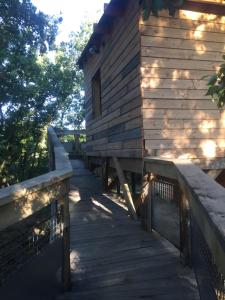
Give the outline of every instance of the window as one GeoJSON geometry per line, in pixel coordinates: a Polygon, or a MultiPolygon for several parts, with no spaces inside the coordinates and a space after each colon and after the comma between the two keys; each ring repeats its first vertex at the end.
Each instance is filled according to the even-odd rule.
{"type": "Polygon", "coordinates": [[[102,111],[101,110],[101,74],[99,69],[93,78],[92,81],[92,105],[93,117],[96,118],[100,116],[101,116],[102,111]]]}

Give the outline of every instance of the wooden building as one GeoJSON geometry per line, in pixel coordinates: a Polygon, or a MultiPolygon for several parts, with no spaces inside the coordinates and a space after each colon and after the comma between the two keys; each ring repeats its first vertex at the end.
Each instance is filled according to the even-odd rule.
{"type": "Polygon", "coordinates": [[[87,155],[96,162],[100,158],[117,156],[125,169],[141,173],[141,165],[144,156],[155,156],[171,158],[188,158],[205,169],[223,169],[225,165],[225,111],[219,109],[206,94],[207,88],[207,79],[203,76],[214,74],[221,63],[225,48],[225,1],[186,1],[182,9],[178,10],[174,17],[170,17],[167,11],[161,11],[158,17],[151,16],[147,21],[143,21],[141,8],[138,0],[111,0],[98,24],[95,24],[93,33],[79,60],[79,65],[84,71],[85,78],[86,108],[87,155]]]}

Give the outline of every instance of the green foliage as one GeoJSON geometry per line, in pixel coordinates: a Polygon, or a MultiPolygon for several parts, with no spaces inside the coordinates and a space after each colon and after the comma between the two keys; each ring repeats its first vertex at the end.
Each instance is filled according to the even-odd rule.
{"type": "Polygon", "coordinates": [[[63,86],[65,90],[66,87],[67,95],[68,96],[64,95],[65,101],[63,101],[63,106],[59,109],[56,124],[57,127],[63,128],[69,126],[75,129],[82,129],[82,124],[84,120],[84,80],[83,71],[80,70],[77,64],[78,59],[80,56],[87,42],[90,37],[92,30],[92,24],[88,22],[84,22],[80,27],[80,30],[77,32],[71,32],[70,38],[68,42],[64,42],[57,48],[56,53],[56,66],[63,66],[65,78],[65,83],[63,86]]]}
{"type": "Polygon", "coordinates": [[[48,49],[52,49],[54,45],[54,41],[57,31],[57,25],[60,20],[47,16],[40,12],[36,12],[36,8],[31,4],[30,0],[25,0],[21,1],[17,0],[6,1],[0,0],[0,26],[1,30],[0,49],[0,153],[0,187],[33,176],[36,170],[40,173],[43,169],[46,155],[46,151],[43,139],[44,127],[49,123],[49,118],[44,112],[50,108],[44,106],[44,96],[43,89],[39,89],[40,76],[43,72],[42,68],[38,61],[38,57],[44,55],[48,49]]]}
{"type": "MultiPolygon", "coordinates": [[[[220,108],[224,107],[225,101],[225,63],[224,63],[220,65],[220,68],[218,72],[211,77],[208,83],[208,88],[207,95],[209,95],[213,98],[212,99],[217,105],[220,108]]],[[[223,55],[223,59],[225,60],[225,55],[223,55]]]]}
{"type": "Polygon", "coordinates": [[[158,16],[158,12],[161,10],[166,9],[169,11],[169,15],[173,17],[177,9],[179,9],[183,4],[185,0],[140,0],[140,5],[142,6],[143,12],[143,20],[147,20],[152,13],[154,16],[158,16]]]}
{"type": "Polygon", "coordinates": [[[30,0],[14,0],[6,1],[0,0],[0,27],[1,31],[0,48],[0,187],[30,178],[47,171],[46,129],[49,124],[56,122],[63,112],[65,116],[71,113],[69,122],[74,124],[77,117],[79,125],[83,120],[83,112],[81,88],[83,81],[82,73],[78,70],[75,61],[83,46],[82,33],[86,30],[84,25],[80,34],[74,34],[70,42],[55,47],[54,42],[57,32],[58,25],[61,20],[36,11],[30,0]],[[73,109],[78,111],[78,115],[72,113],[73,109]],[[48,56],[51,49],[52,56],[48,56]]]}

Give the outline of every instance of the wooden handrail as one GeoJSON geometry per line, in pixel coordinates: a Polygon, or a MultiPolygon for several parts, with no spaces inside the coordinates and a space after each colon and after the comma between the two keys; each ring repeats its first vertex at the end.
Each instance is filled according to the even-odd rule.
{"type": "Polygon", "coordinates": [[[70,254],[69,229],[70,225],[69,214],[69,200],[68,196],[69,190],[69,179],[73,174],[73,170],[69,160],[68,155],[59,140],[53,128],[49,126],[48,131],[49,163],[50,171],[49,173],[42,175],[8,187],[4,188],[0,190],[0,231],[30,216],[52,202],[58,200],[63,207],[63,260],[62,273],[64,288],[65,290],[69,288],[70,282],[70,254]]]}
{"type": "Polygon", "coordinates": [[[55,163],[56,167],[55,170],[48,173],[25,181],[2,189],[0,191],[0,230],[1,230],[20,221],[39,210],[56,199],[62,198],[62,197],[69,192],[65,186],[66,181],[72,176],[73,172],[72,167],[69,161],[68,156],[64,149],[58,140],[53,128],[48,129],[49,140],[55,156],[55,163]],[[32,211],[30,208],[32,202],[32,211]]]}
{"type": "Polygon", "coordinates": [[[182,192],[189,201],[191,211],[201,231],[215,260],[216,265],[223,276],[225,276],[225,189],[216,182],[199,168],[187,160],[170,160],[159,158],[147,157],[144,159],[145,163],[145,170],[148,172],[178,180],[182,192]]]}
{"type": "Polygon", "coordinates": [[[54,128],[54,130],[58,137],[59,136],[74,135],[81,136],[79,135],[84,135],[86,134],[86,130],[76,130],[64,129],[54,128]]]}

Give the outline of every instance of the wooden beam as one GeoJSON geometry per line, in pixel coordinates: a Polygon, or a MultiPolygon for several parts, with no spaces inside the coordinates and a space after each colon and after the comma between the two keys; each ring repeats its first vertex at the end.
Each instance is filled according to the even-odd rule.
{"type": "Polygon", "coordinates": [[[225,5],[220,3],[207,2],[203,2],[192,0],[187,0],[182,7],[182,9],[187,10],[203,13],[206,13],[218,15],[225,15],[225,5]]]}
{"type": "Polygon", "coordinates": [[[108,7],[105,12],[105,16],[112,17],[122,17],[124,14],[124,9],[120,7],[113,7],[109,9],[109,7],[108,7]]]}
{"type": "Polygon", "coordinates": [[[86,130],[74,130],[64,129],[54,128],[55,133],[57,136],[72,135],[79,135],[77,136],[84,134],[86,134],[86,130]]]}
{"type": "Polygon", "coordinates": [[[46,187],[43,186],[42,189],[35,191],[28,191],[26,194],[22,188],[21,190],[21,194],[18,193],[18,198],[12,195],[10,201],[6,202],[5,201],[5,205],[0,206],[0,231],[24,219],[38,211],[56,199],[58,199],[68,194],[67,181],[69,179],[64,179],[66,180],[55,182],[53,181],[51,185],[46,187]]]}
{"type": "Polygon", "coordinates": [[[108,3],[104,3],[104,14],[109,4],[108,3]]]}
{"type": "Polygon", "coordinates": [[[117,4],[113,4],[115,5],[105,3],[104,6],[104,14],[103,16],[115,17],[119,17],[123,16],[125,11],[125,7],[123,3],[117,4]]]}
{"type": "Polygon", "coordinates": [[[108,26],[104,25],[94,24],[95,25],[94,28],[94,33],[97,34],[102,35],[106,34],[110,34],[111,30],[111,29],[109,25],[108,26]]]}
{"type": "MultiPolygon", "coordinates": [[[[127,171],[139,174],[142,174],[143,172],[143,161],[142,159],[134,158],[119,158],[119,162],[123,171],[127,171]]],[[[114,163],[112,157],[109,161],[109,163],[110,167],[114,168],[114,163]]]]}
{"type": "Polygon", "coordinates": [[[97,166],[102,166],[104,156],[103,158],[101,157],[95,157],[89,156],[88,159],[90,164],[99,165],[97,166]]]}
{"type": "Polygon", "coordinates": [[[172,179],[177,179],[177,176],[176,171],[175,171],[173,162],[170,161],[165,159],[162,159],[158,157],[145,157],[144,159],[146,171],[155,174],[172,179]]]}
{"type": "Polygon", "coordinates": [[[216,179],[219,175],[220,175],[223,170],[224,169],[217,169],[215,170],[209,170],[207,171],[207,175],[214,179],[215,181],[216,179]]]}
{"type": "Polygon", "coordinates": [[[129,211],[131,215],[134,219],[137,219],[135,207],[134,206],[132,197],[130,192],[129,187],[125,179],[125,177],[122,169],[121,168],[119,161],[116,157],[113,157],[114,166],[115,166],[120,183],[122,188],[124,197],[129,211]]]}

